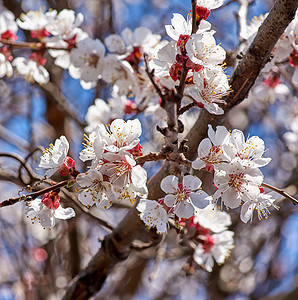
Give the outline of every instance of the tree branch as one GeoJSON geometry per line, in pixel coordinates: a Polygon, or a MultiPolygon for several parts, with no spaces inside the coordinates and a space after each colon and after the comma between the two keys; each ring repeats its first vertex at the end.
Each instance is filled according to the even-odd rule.
{"type": "MultiPolygon", "coordinates": [[[[136,209],[132,208],[115,229],[113,233],[105,237],[102,247],[92,259],[87,267],[81,271],[71,284],[66,293],[63,299],[87,299],[100,290],[106,279],[116,264],[126,259],[131,251],[130,247],[133,241],[141,235],[143,237],[149,234],[143,223],[139,218],[136,209]]],[[[275,4],[259,31],[254,41],[235,70],[231,79],[232,90],[235,91],[225,98],[227,103],[224,108],[226,112],[241,102],[247,96],[248,92],[258,76],[260,71],[268,60],[275,44],[287,26],[294,17],[298,2],[295,0],[278,0],[275,4]]],[[[196,156],[198,144],[206,135],[208,124],[216,125],[222,122],[225,117],[212,115],[203,110],[198,120],[188,135],[190,151],[188,153],[188,158],[193,158],[196,156]]],[[[163,195],[160,188],[160,182],[168,173],[169,167],[169,163],[165,162],[161,169],[148,184],[149,192],[148,199],[156,199],[163,195]]],[[[156,240],[160,239],[160,235],[153,235],[156,240]]]]}

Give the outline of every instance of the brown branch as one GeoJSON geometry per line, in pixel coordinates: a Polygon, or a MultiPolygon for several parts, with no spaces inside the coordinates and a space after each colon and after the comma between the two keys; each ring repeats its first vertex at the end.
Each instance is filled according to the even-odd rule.
{"type": "Polygon", "coordinates": [[[23,184],[26,185],[32,183],[32,182],[40,179],[35,173],[30,166],[26,163],[26,159],[24,159],[20,156],[16,154],[6,153],[0,153],[0,157],[6,157],[11,158],[18,161],[20,164],[19,173],[19,177],[23,184]],[[29,183],[25,183],[22,177],[21,170],[23,168],[24,168],[29,176],[30,180],[30,182],[29,183]]]}
{"type": "Polygon", "coordinates": [[[262,185],[264,187],[270,189],[275,192],[278,193],[284,197],[289,200],[295,205],[297,205],[298,204],[298,200],[293,197],[287,193],[283,190],[266,183],[263,182],[262,185]]]}
{"type": "MultiPolygon", "coordinates": [[[[130,247],[133,241],[140,236],[143,238],[149,234],[144,225],[139,218],[136,209],[132,208],[115,229],[113,233],[105,237],[102,247],[92,259],[87,267],[82,270],[70,285],[64,297],[65,300],[70,299],[87,299],[100,290],[109,274],[113,269],[116,264],[126,259],[130,253],[130,247]]],[[[294,17],[298,2],[295,0],[278,0],[270,12],[267,18],[261,27],[254,41],[241,61],[234,72],[231,81],[232,88],[235,92],[226,97],[225,113],[242,101],[247,96],[248,92],[255,81],[260,71],[264,66],[268,59],[274,46],[282,33],[294,17]],[[242,87],[241,92],[237,92],[242,87]]],[[[208,124],[217,125],[223,121],[223,116],[210,115],[204,110],[187,137],[189,149],[188,158],[194,158],[197,154],[197,148],[200,142],[206,135],[208,124]]],[[[149,192],[148,199],[156,199],[163,195],[160,186],[160,181],[169,173],[169,163],[165,162],[159,172],[149,181],[148,186],[149,192]]],[[[160,235],[155,235],[156,240],[160,239],[160,235]]]]}
{"type": "Polygon", "coordinates": [[[33,200],[42,195],[46,193],[60,188],[66,185],[69,181],[69,179],[58,183],[49,187],[36,192],[30,193],[26,195],[23,195],[19,197],[15,198],[11,198],[2,202],[0,202],[0,207],[9,206],[21,201],[29,201],[33,200]]]}
{"type": "Polygon", "coordinates": [[[153,161],[157,161],[161,160],[166,159],[166,155],[163,153],[155,153],[151,152],[151,153],[137,157],[135,159],[137,164],[142,164],[146,162],[153,161]]]}
{"type": "Polygon", "coordinates": [[[180,108],[178,112],[178,115],[181,115],[192,108],[193,107],[197,106],[197,104],[194,100],[193,102],[187,104],[180,108]]]}
{"type": "Polygon", "coordinates": [[[197,27],[196,14],[196,7],[197,1],[195,0],[193,0],[191,1],[192,5],[192,34],[195,34],[197,31],[197,29],[198,25],[197,27]]]}
{"type": "Polygon", "coordinates": [[[12,48],[21,49],[30,49],[36,51],[45,49],[50,50],[60,50],[67,51],[71,49],[59,47],[52,47],[46,46],[46,44],[45,43],[35,42],[15,42],[10,40],[4,39],[0,39],[0,42],[7,45],[11,46],[12,48]]]}

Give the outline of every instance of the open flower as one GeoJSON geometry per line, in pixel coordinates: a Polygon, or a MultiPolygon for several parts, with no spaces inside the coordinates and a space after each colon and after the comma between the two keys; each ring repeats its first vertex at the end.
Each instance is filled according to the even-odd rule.
{"type": "Polygon", "coordinates": [[[258,219],[260,220],[264,217],[266,220],[270,214],[269,207],[272,206],[277,209],[279,208],[274,203],[275,200],[279,198],[279,195],[277,194],[270,193],[266,194],[262,191],[257,197],[249,200],[244,203],[241,208],[240,219],[245,223],[246,223],[250,220],[251,223],[253,219],[253,214],[254,210],[257,210],[258,214],[258,219]]]}
{"type": "Polygon", "coordinates": [[[221,46],[217,45],[214,37],[212,32],[205,32],[201,34],[193,34],[188,40],[185,46],[186,48],[187,54],[190,60],[195,64],[211,68],[223,62],[226,56],[226,52],[221,46]]]}
{"type": "Polygon", "coordinates": [[[221,98],[230,93],[230,88],[227,77],[223,71],[221,67],[213,67],[213,70],[208,69],[204,69],[198,72],[194,73],[193,79],[196,85],[192,85],[185,90],[185,94],[191,97],[197,102],[198,107],[205,108],[210,114],[220,115],[224,113],[224,110],[217,105],[226,102],[221,98]]]}
{"type": "Polygon", "coordinates": [[[237,158],[230,163],[224,163],[215,165],[214,184],[218,189],[213,196],[213,202],[216,203],[221,196],[222,201],[227,207],[234,208],[238,207],[242,201],[246,201],[256,197],[259,195],[259,187],[263,180],[263,175],[261,171],[257,168],[248,168],[241,163],[241,159],[237,158]]]}
{"type": "Polygon", "coordinates": [[[204,191],[198,190],[201,185],[201,180],[198,178],[191,175],[187,175],[183,177],[182,183],[178,183],[178,177],[170,175],[164,178],[161,182],[161,189],[168,194],[164,197],[164,203],[169,207],[174,207],[174,213],[180,218],[189,218],[193,215],[196,208],[200,208],[201,209],[207,206],[210,202],[205,198],[210,197],[204,191]]]}
{"type": "Polygon", "coordinates": [[[231,250],[234,246],[234,241],[233,237],[235,232],[229,231],[225,231],[220,233],[212,235],[206,235],[203,243],[198,245],[195,250],[193,258],[197,264],[202,266],[209,272],[211,272],[214,265],[214,259],[218,264],[222,264],[229,255],[231,250]]]}
{"type": "Polygon", "coordinates": [[[75,211],[71,208],[62,208],[60,204],[60,198],[55,192],[51,192],[44,195],[43,199],[38,198],[32,201],[27,201],[27,217],[31,219],[33,223],[37,221],[45,228],[53,228],[55,225],[55,219],[67,219],[71,218],[75,216],[75,211]]]}
{"type": "Polygon", "coordinates": [[[232,223],[230,214],[227,213],[218,209],[211,204],[209,205],[203,209],[197,210],[194,217],[193,222],[195,223],[199,223],[199,225],[205,228],[210,230],[215,233],[219,233],[226,230],[232,223]]]}
{"type": "Polygon", "coordinates": [[[108,128],[101,124],[98,125],[98,134],[103,141],[105,145],[105,150],[113,152],[117,152],[125,150],[130,150],[136,146],[140,142],[139,138],[142,132],[141,124],[138,119],[125,121],[121,119],[115,119],[108,128]]]}
{"type": "Polygon", "coordinates": [[[69,148],[69,144],[65,136],[62,136],[58,139],[56,139],[55,144],[50,144],[50,147],[44,151],[43,155],[42,155],[40,160],[39,167],[43,168],[47,170],[45,174],[48,177],[52,176],[56,171],[60,171],[63,173],[59,175],[61,175],[65,176],[65,167],[66,169],[69,165],[70,166],[69,170],[72,166],[74,169],[74,162],[69,161],[69,157],[67,157],[67,155],[69,148]]]}
{"type": "Polygon", "coordinates": [[[101,41],[97,39],[92,39],[88,37],[87,38],[80,40],[76,43],[76,48],[72,49],[70,56],[70,61],[69,72],[72,77],[76,79],[80,79],[80,83],[84,89],[90,89],[96,86],[97,80],[100,78],[104,68],[104,62],[105,48],[101,41]]]}
{"type": "Polygon", "coordinates": [[[253,136],[249,138],[245,141],[244,135],[242,131],[235,128],[231,133],[230,138],[226,142],[223,148],[227,157],[229,157],[231,161],[236,157],[241,159],[242,163],[250,167],[262,167],[268,164],[271,160],[271,158],[263,158],[262,156],[265,151],[265,146],[263,140],[257,136],[253,136]]]}
{"type": "Polygon", "coordinates": [[[80,187],[81,192],[78,197],[81,203],[88,207],[96,204],[97,208],[105,210],[109,208],[112,204],[113,199],[115,198],[112,190],[111,185],[108,181],[104,181],[102,174],[98,170],[94,169],[90,169],[88,172],[79,174],[77,177],[77,182],[81,188],[80,187]]]}
{"type": "Polygon", "coordinates": [[[163,233],[167,232],[168,222],[168,214],[163,205],[159,203],[156,201],[145,199],[140,199],[140,201],[137,206],[136,209],[141,212],[140,217],[140,218],[149,228],[154,227],[156,227],[157,231],[161,233],[163,233]]]}
{"type": "Polygon", "coordinates": [[[105,153],[103,156],[103,163],[101,163],[99,169],[102,174],[108,176],[113,188],[121,188],[129,186],[135,191],[144,195],[147,191],[146,183],[147,179],[147,172],[140,165],[136,165],[136,163],[132,155],[124,151],[117,153],[105,153]]]}
{"type": "Polygon", "coordinates": [[[192,162],[192,167],[195,169],[200,169],[204,167],[209,171],[213,170],[215,164],[218,164],[227,159],[223,151],[223,144],[229,139],[230,135],[227,129],[223,126],[217,126],[215,131],[213,130],[211,125],[209,123],[208,128],[208,138],[203,139],[199,145],[198,150],[198,158],[192,162]]]}

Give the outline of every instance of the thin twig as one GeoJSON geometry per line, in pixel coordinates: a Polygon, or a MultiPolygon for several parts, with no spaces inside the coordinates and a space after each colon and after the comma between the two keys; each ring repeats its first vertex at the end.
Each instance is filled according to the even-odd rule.
{"type": "Polygon", "coordinates": [[[166,154],[164,153],[155,153],[151,152],[151,153],[137,157],[135,159],[137,164],[142,164],[149,161],[157,161],[161,160],[166,159],[166,154]]]}
{"type": "Polygon", "coordinates": [[[180,108],[178,112],[178,115],[181,115],[192,108],[193,107],[197,106],[197,104],[194,100],[193,102],[187,104],[180,108]]]}
{"type": "Polygon", "coordinates": [[[68,179],[63,181],[49,187],[36,192],[35,192],[15,198],[11,198],[0,203],[0,207],[9,206],[21,201],[29,201],[33,200],[42,195],[46,193],[60,188],[66,185],[70,180],[68,179]]]}
{"type": "Polygon", "coordinates": [[[1,44],[2,43],[10,46],[17,49],[29,49],[34,50],[36,51],[45,49],[50,50],[61,50],[66,51],[71,50],[71,49],[60,47],[54,47],[46,46],[46,44],[45,43],[35,42],[15,42],[10,40],[4,39],[0,39],[1,44]]]}
{"type": "Polygon", "coordinates": [[[192,34],[195,34],[197,32],[197,28],[196,13],[196,6],[197,2],[196,0],[192,0],[192,34]]]}
{"type": "Polygon", "coordinates": [[[84,206],[78,201],[77,197],[73,196],[67,189],[63,188],[62,191],[63,194],[73,202],[78,209],[87,215],[94,220],[100,225],[105,227],[110,230],[113,231],[114,227],[106,221],[95,216],[96,215],[91,214],[89,209],[88,209],[84,206]]]}
{"type": "MultiPolygon", "coordinates": [[[[25,159],[24,159],[20,156],[16,154],[6,153],[0,153],[0,157],[8,157],[16,160],[21,164],[21,168],[23,167],[26,171],[28,174],[30,178],[30,182],[34,180],[38,180],[40,179],[34,172],[31,167],[27,164],[25,159]]],[[[27,185],[29,183],[25,183],[20,175],[20,180],[22,181],[24,185],[27,185]]]]}
{"type": "Polygon", "coordinates": [[[148,62],[148,56],[145,52],[144,54],[145,70],[148,75],[149,78],[155,89],[162,100],[165,101],[165,98],[160,89],[156,83],[154,79],[154,68],[151,72],[149,69],[148,62]]]}
{"type": "Polygon", "coordinates": [[[298,204],[298,200],[293,197],[287,193],[283,190],[266,183],[264,183],[263,181],[262,186],[270,189],[278,193],[289,200],[293,202],[294,205],[297,205],[298,204]]]}

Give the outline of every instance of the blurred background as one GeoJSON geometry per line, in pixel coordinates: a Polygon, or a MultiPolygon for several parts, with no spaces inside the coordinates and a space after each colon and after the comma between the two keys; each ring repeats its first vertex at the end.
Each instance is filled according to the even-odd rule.
{"type": "MultiPolygon", "coordinates": [[[[298,209],[287,200],[279,201],[280,211],[271,211],[270,219],[258,221],[256,215],[252,224],[243,224],[239,219],[239,211],[229,211],[233,221],[231,228],[235,233],[235,248],[223,266],[215,266],[211,274],[198,267],[191,271],[188,266],[189,251],[179,244],[175,231],[170,231],[158,248],[137,252],[116,267],[95,299],[286,299],[298,299],[298,209]]],[[[115,226],[129,208],[119,204],[104,212],[91,209],[89,214],[83,212],[79,203],[73,204],[72,200],[73,194],[63,196],[64,206],[72,206],[76,211],[77,217],[66,222],[61,222],[52,230],[45,230],[37,224],[31,224],[25,217],[23,203],[0,209],[0,300],[25,299],[60,299],[70,281],[98,250],[102,239],[108,232],[98,223],[97,218],[107,220],[115,226]]],[[[16,76],[0,79],[0,152],[18,155],[26,160],[37,174],[42,175],[41,171],[35,169],[39,163],[42,147],[46,147],[63,134],[70,140],[70,154],[77,162],[77,170],[84,171],[86,167],[78,158],[84,136],[85,114],[96,98],[108,99],[112,88],[100,80],[96,89],[84,90],[78,81],[70,77],[68,72],[53,65],[53,60],[48,54],[46,67],[50,74],[50,82],[42,86],[29,83],[16,76]]],[[[230,129],[237,128],[263,139],[268,150],[267,156],[272,157],[272,162],[262,169],[266,182],[285,189],[291,196],[297,193],[298,181],[297,158],[298,140],[295,125],[298,119],[297,91],[289,79],[292,71],[285,62],[278,70],[282,83],[289,87],[288,96],[274,94],[263,98],[252,92],[244,102],[230,112],[225,125],[230,129]],[[289,140],[284,137],[290,131],[293,137],[289,140]]],[[[9,9],[18,17],[25,11],[53,8],[59,11],[65,8],[84,13],[83,28],[90,36],[102,40],[111,33],[119,33],[126,27],[133,28],[144,25],[161,36],[166,37],[164,25],[169,24],[174,12],[186,16],[191,8],[191,0],[56,0],[41,1],[35,0],[0,0],[0,10],[9,9]]],[[[219,9],[212,11],[208,20],[216,31],[215,38],[228,51],[227,72],[231,75],[235,62],[235,54],[239,46],[237,15],[240,3],[232,0],[219,9]]],[[[27,185],[32,184],[32,180],[15,159],[0,156],[0,201],[16,196],[27,185]]],[[[255,16],[266,13],[272,5],[272,1],[257,0],[250,2],[247,19],[248,23],[255,16]]],[[[152,120],[147,121],[141,113],[140,118],[143,122],[142,143],[149,146],[155,134],[152,129],[152,120]]],[[[32,40],[28,32],[18,31],[19,40],[32,40]]],[[[148,164],[147,171],[152,176],[159,165],[148,164]]],[[[262,85],[261,75],[255,86],[262,85]]],[[[17,50],[22,55],[27,55],[26,50],[17,50]]]]}

